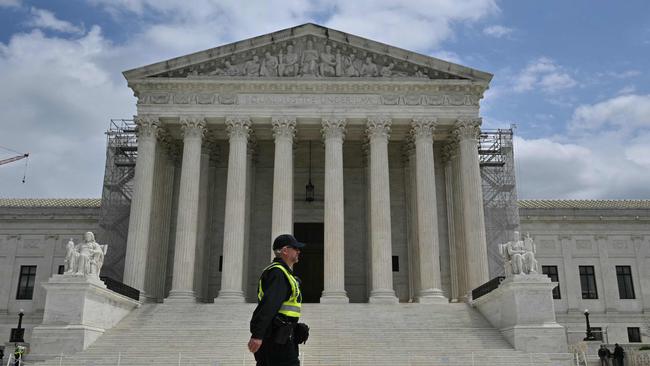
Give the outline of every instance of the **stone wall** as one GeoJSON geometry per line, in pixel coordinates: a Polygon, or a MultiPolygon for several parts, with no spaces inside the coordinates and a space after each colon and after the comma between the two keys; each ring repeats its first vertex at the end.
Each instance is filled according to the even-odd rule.
{"type": "MultiPolygon", "coordinates": [[[[30,337],[32,327],[41,323],[45,302],[45,291],[41,284],[57,273],[64,261],[66,244],[71,237],[76,242],[80,242],[85,231],[99,232],[99,200],[93,200],[88,208],[86,200],[80,200],[85,207],[74,207],[76,200],[49,200],[59,201],[58,206],[52,207],[52,202],[43,202],[38,204],[32,200],[26,206],[9,205],[5,202],[0,202],[0,279],[0,338],[0,342],[7,340],[11,328],[17,326],[18,314],[21,309],[26,313],[22,323],[26,330],[26,340],[30,337]],[[36,276],[32,300],[16,300],[21,266],[36,266],[36,276]]],[[[98,236],[97,241],[103,244],[111,244],[102,242],[102,238],[98,236]]]]}
{"type": "Polygon", "coordinates": [[[539,265],[558,266],[559,285],[561,298],[554,300],[558,322],[568,328],[570,344],[584,338],[585,324],[584,310],[589,309],[591,326],[600,327],[606,332],[605,341],[628,343],[627,327],[640,327],[643,342],[650,342],[650,224],[650,209],[620,208],[544,208],[526,207],[520,209],[522,234],[528,232],[535,240],[539,265]],[[598,299],[582,299],[579,266],[594,266],[598,299]],[[616,271],[616,266],[631,266],[635,299],[620,299],[616,271]]]}

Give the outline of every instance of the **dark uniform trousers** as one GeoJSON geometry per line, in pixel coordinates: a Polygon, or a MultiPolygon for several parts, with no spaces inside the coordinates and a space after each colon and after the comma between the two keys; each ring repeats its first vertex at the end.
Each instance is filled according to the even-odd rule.
{"type": "Polygon", "coordinates": [[[271,339],[268,338],[263,340],[263,342],[259,350],[254,355],[257,362],[257,366],[300,366],[299,353],[298,345],[293,340],[289,340],[286,344],[280,344],[276,343],[271,339]]]}

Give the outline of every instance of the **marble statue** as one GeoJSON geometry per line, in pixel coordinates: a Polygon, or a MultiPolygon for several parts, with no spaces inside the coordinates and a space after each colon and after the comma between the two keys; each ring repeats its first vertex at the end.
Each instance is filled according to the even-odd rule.
{"type": "Polygon", "coordinates": [[[246,76],[260,76],[260,69],[261,65],[260,64],[259,57],[256,55],[254,55],[252,60],[250,60],[245,63],[244,68],[246,76]]]}
{"type": "Polygon", "coordinates": [[[354,52],[352,52],[349,56],[345,56],[342,58],[344,74],[345,76],[356,77],[360,76],[359,71],[357,67],[357,61],[356,56],[354,52]]]}
{"type": "Polygon", "coordinates": [[[312,40],[308,40],[307,43],[306,48],[303,52],[301,62],[301,76],[319,76],[318,64],[319,56],[318,51],[314,49],[313,42],[312,40]]]}
{"type": "Polygon", "coordinates": [[[229,76],[239,76],[241,75],[240,71],[238,67],[232,64],[230,60],[226,60],[224,64],[225,64],[225,66],[224,75],[229,76]]]}
{"type": "Polygon", "coordinates": [[[362,67],[360,72],[361,76],[367,77],[371,77],[378,76],[378,72],[377,65],[373,62],[371,56],[367,56],[365,62],[362,67]]]}
{"type": "Polygon", "coordinates": [[[66,250],[66,255],[64,263],[65,267],[64,274],[68,275],[89,276],[99,277],[100,272],[103,265],[104,259],[107,249],[107,245],[101,245],[96,242],[93,232],[86,232],[84,235],[84,242],[75,245],[72,239],[67,243],[66,250]]]}
{"type": "Polygon", "coordinates": [[[265,58],[263,59],[260,71],[260,76],[274,77],[278,77],[278,64],[279,66],[278,57],[272,56],[270,52],[265,52],[265,58]]]}
{"type": "Polygon", "coordinates": [[[382,67],[380,71],[380,75],[383,77],[388,77],[392,76],[392,71],[395,65],[393,64],[395,63],[390,63],[387,65],[382,67]]]}
{"type": "Polygon", "coordinates": [[[320,54],[320,75],[329,77],[336,76],[336,69],[337,65],[336,60],[336,56],[331,53],[331,48],[330,44],[325,46],[325,51],[320,54]]]}
{"type": "Polygon", "coordinates": [[[515,231],[515,235],[514,240],[506,243],[499,246],[500,252],[504,259],[504,264],[506,276],[509,276],[517,274],[534,274],[538,273],[538,264],[535,258],[536,249],[532,238],[528,233],[524,240],[521,239],[518,231],[515,231]]]}
{"type": "MultiPolygon", "coordinates": [[[[368,77],[385,77],[398,78],[403,77],[432,78],[429,69],[406,62],[399,62],[393,58],[374,53],[359,50],[332,42],[310,39],[297,40],[281,45],[276,45],[265,47],[260,47],[254,51],[238,55],[234,57],[230,56],[217,60],[210,60],[202,64],[191,65],[184,68],[167,72],[168,77],[198,77],[203,76],[236,77],[240,76],[255,77],[368,77]]],[[[439,73],[433,75],[439,77],[439,73]]]]}
{"type": "Polygon", "coordinates": [[[279,54],[279,75],[284,76],[297,76],[299,72],[299,66],[298,64],[299,60],[299,56],[294,50],[294,46],[290,43],[287,47],[287,51],[285,55],[279,54]]]}

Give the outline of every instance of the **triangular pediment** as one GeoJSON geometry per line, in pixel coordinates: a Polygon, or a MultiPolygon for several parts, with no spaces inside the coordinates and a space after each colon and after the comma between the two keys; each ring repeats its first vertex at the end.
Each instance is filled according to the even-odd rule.
{"type": "Polygon", "coordinates": [[[295,78],[346,78],[357,77],[370,78],[455,79],[488,82],[493,78],[491,74],[431,57],[419,54],[310,23],[287,29],[142,67],[124,72],[125,77],[129,80],[148,78],[295,78]]]}

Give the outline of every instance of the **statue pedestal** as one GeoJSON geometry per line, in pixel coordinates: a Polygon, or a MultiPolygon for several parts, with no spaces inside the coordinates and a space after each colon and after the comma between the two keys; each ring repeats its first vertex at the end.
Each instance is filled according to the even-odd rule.
{"type": "Polygon", "coordinates": [[[107,289],[103,282],[96,277],[90,276],[86,277],[73,275],[55,275],[42,285],[47,291],[44,313],[43,323],[33,329],[31,341],[31,353],[29,358],[33,360],[47,359],[63,354],[67,355],[84,350],[108,329],[114,326],[141,303],[107,289]]]}
{"type": "Polygon", "coordinates": [[[472,301],[472,306],[478,309],[494,327],[498,328],[514,349],[530,353],[564,353],[568,352],[565,329],[556,322],[552,294],[552,290],[557,284],[552,282],[546,275],[532,274],[530,275],[515,275],[508,277],[493,291],[477,299],[472,301]]]}

